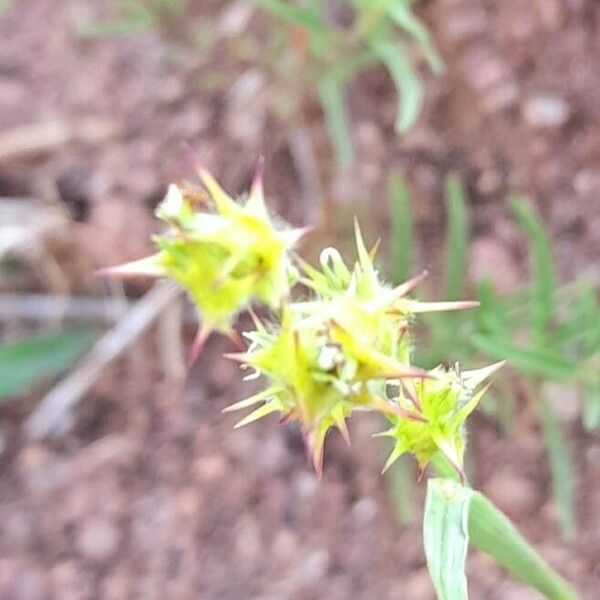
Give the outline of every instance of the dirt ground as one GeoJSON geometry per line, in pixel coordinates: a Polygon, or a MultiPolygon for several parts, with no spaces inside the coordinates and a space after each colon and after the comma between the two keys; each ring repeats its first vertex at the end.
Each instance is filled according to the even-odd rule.
{"type": "MultiPolygon", "coordinates": [[[[186,139],[231,193],[247,188],[258,156],[266,155],[269,204],[296,225],[321,220],[331,237],[344,238],[352,214],[358,213],[371,237],[386,235],[389,225],[385,187],[390,168],[405,172],[414,196],[420,263],[438,271],[444,219],[442,192],[445,173],[459,171],[468,188],[474,224],[469,268],[474,276],[489,275],[505,290],[515,286],[528,270],[523,241],[505,206],[509,193],[522,193],[536,205],[552,233],[560,280],[568,281],[584,270],[600,281],[600,4],[594,0],[427,0],[418,6],[446,63],[446,73],[437,79],[423,70],[427,103],[415,129],[400,139],[393,131],[396,98],[384,71],[364,73],[348,90],[358,161],[352,172],[337,174],[319,110],[307,91],[298,120],[284,124],[276,79],[262,52],[266,22],[247,2],[192,1],[187,19],[121,38],[88,38],[80,35],[81,25],[110,15],[110,7],[98,0],[16,0],[0,18],[0,137],[20,126],[57,121],[66,133],[43,148],[6,157],[0,141],[0,194],[62,202],[74,217],[58,246],[66,277],[25,283],[22,289],[107,294],[107,286],[91,277],[94,268],[144,256],[150,249],[149,235],[156,226],[151,212],[170,181],[192,177],[180,145],[186,139]],[[306,167],[297,138],[313,146],[321,193],[306,188],[306,167]]],[[[269,421],[233,432],[234,417],[220,412],[228,404],[250,394],[252,383],[241,383],[237,367],[218,356],[229,349],[227,340],[212,339],[184,385],[165,375],[153,331],[108,370],[77,410],[75,427],[68,436],[49,442],[31,442],[22,437],[22,419],[35,403],[3,407],[0,422],[0,598],[8,600],[165,598],[251,599],[371,599],[426,600],[434,597],[426,570],[418,514],[414,525],[399,524],[387,479],[379,474],[386,448],[369,437],[381,424],[366,416],[351,423],[353,446],[348,449],[334,433],[328,441],[323,480],[317,481],[306,462],[298,432],[269,421]]],[[[478,413],[470,420],[471,480],[507,513],[554,567],[574,582],[584,598],[600,598],[600,439],[582,431],[575,409],[564,418],[577,470],[578,535],[571,545],[559,542],[546,460],[533,407],[521,397],[515,431],[507,438],[494,421],[478,413]]],[[[533,600],[539,596],[512,580],[488,558],[473,551],[468,565],[471,597],[476,600],[533,600]]],[[[421,511],[424,486],[415,486],[415,506],[421,511]]],[[[49,135],[38,128],[25,137],[49,135]]],[[[322,244],[318,232],[311,245],[322,244]]]]}

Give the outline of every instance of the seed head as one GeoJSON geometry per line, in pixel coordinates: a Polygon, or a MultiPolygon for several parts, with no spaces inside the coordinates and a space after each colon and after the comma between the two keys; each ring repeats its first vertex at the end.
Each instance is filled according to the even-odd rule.
{"type": "Polygon", "coordinates": [[[449,370],[440,366],[429,372],[430,378],[400,383],[398,394],[394,400],[400,407],[413,408],[424,418],[420,421],[403,419],[394,415],[388,417],[392,424],[390,429],[378,435],[391,437],[396,443],[384,467],[384,472],[405,452],[411,453],[416,457],[421,473],[435,453],[440,451],[454,467],[464,480],[463,459],[465,444],[464,424],[466,419],[476,407],[489,385],[478,386],[504,365],[504,361],[482,369],[461,372],[458,364],[449,370]]]}
{"type": "Polygon", "coordinates": [[[198,338],[201,342],[213,328],[230,333],[232,319],[256,298],[271,308],[278,308],[289,292],[293,271],[290,260],[290,251],[303,232],[276,226],[270,218],[265,205],[262,184],[262,175],[259,169],[248,197],[237,202],[223,190],[209,172],[199,166],[198,173],[209,195],[204,197],[188,188],[171,185],[164,200],[157,208],[156,216],[168,224],[168,231],[153,238],[160,251],[151,257],[108,270],[111,275],[142,275],[171,278],[180,283],[189,293],[200,311],[203,322],[198,338]]]}

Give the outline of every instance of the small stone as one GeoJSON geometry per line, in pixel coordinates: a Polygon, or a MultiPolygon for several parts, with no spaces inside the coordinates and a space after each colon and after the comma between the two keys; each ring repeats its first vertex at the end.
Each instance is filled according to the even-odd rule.
{"type": "Polygon", "coordinates": [[[313,497],[318,489],[318,481],[314,474],[307,471],[300,471],[294,479],[293,486],[295,493],[300,500],[304,501],[313,497]]]}
{"type": "Polygon", "coordinates": [[[536,0],[535,3],[542,22],[547,30],[555,31],[560,27],[564,20],[565,16],[565,8],[561,0],[536,0]]]}
{"type": "Polygon", "coordinates": [[[499,57],[491,53],[487,49],[476,48],[466,55],[463,61],[463,70],[471,85],[476,91],[483,92],[488,91],[511,80],[511,73],[509,68],[505,62],[499,57]]]}
{"type": "Polygon", "coordinates": [[[223,478],[226,474],[228,469],[226,461],[222,456],[216,454],[198,458],[193,465],[193,470],[196,476],[201,480],[205,482],[213,482],[223,478]]]}
{"type": "Polygon", "coordinates": [[[360,524],[366,524],[371,522],[377,516],[378,510],[376,501],[371,497],[364,497],[357,501],[352,508],[352,517],[360,524]]]}
{"type": "Polygon", "coordinates": [[[596,170],[592,169],[584,169],[575,174],[574,184],[574,188],[577,194],[584,196],[595,195],[600,196],[600,169],[596,170]]]}
{"type": "Polygon", "coordinates": [[[64,463],[58,459],[49,451],[41,445],[34,445],[24,449],[19,457],[19,469],[23,478],[32,493],[39,494],[44,494],[54,489],[63,481],[66,470],[64,463]]]}
{"type": "Polygon", "coordinates": [[[253,3],[243,0],[237,0],[225,9],[221,15],[218,26],[219,32],[225,37],[234,38],[241,35],[247,26],[252,16],[254,9],[253,3]]]}
{"type": "Polygon", "coordinates": [[[564,125],[569,118],[570,112],[569,105],[561,98],[557,96],[549,94],[539,94],[528,99],[525,103],[523,109],[523,115],[525,120],[531,127],[538,128],[558,128],[564,125]]]}
{"type": "Polygon", "coordinates": [[[100,517],[91,517],[83,526],[79,531],[75,541],[77,549],[82,555],[86,559],[92,562],[99,563],[106,562],[112,558],[117,551],[120,543],[120,532],[112,522],[100,517]]]}
{"type": "Polygon", "coordinates": [[[315,583],[324,577],[327,573],[330,561],[328,552],[324,549],[318,549],[308,553],[308,554],[303,557],[298,566],[298,574],[303,583],[315,583]]]}

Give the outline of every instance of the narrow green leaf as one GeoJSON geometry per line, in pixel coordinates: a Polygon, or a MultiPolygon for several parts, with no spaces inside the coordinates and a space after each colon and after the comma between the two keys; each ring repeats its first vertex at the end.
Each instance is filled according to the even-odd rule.
{"type": "Polygon", "coordinates": [[[533,303],[532,325],[536,345],[543,345],[548,337],[548,330],[554,310],[554,291],[556,286],[554,274],[551,247],[549,237],[540,221],[532,209],[527,206],[521,199],[513,198],[510,200],[512,208],[521,224],[526,231],[532,245],[532,249],[534,268],[534,287],[532,299],[533,303]]]}
{"type": "Polygon", "coordinates": [[[389,196],[392,220],[391,253],[391,270],[393,283],[398,284],[408,279],[410,274],[412,254],[412,221],[410,207],[411,202],[409,190],[403,178],[397,173],[393,173],[389,179],[389,196]]]}
{"type": "Polygon", "coordinates": [[[319,14],[310,8],[296,5],[280,0],[256,0],[258,5],[262,8],[283,19],[292,24],[298,25],[306,28],[316,35],[327,34],[327,29],[326,24],[321,20],[319,14]]]}
{"type": "Polygon", "coordinates": [[[402,0],[388,0],[386,3],[387,12],[400,28],[404,29],[408,33],[419,43],[424,56],[433,72],[439,75],[444,69],[444,65],[439,55],[432,44],[429,33],[424,25],[414,14],[411,10],[410,4],[402,0]]]}
{"type": "Polygon", "coordinates": [[[586,333],[583,341],[584,347],[584,352],[589,356],[600,352],[600,306],[598,302],[598,292],[590,284],[582,290],[577,299],[577,305],[578,311],[584,322],[582,328],[586,333]]]}
{"type": "Polygon", "coordinates": [[[481,305],[475,310],[475,318],[479,332],[483,334],[492,334],[498,337],[508,337],[510,332],[506,316],[506,312],[503,304],[496,295],[492,283],[488,280],[483,279],[479,282],[477,288],[477,299],[481,305]]]}
{"type": "Polygon", "coordinates": [[[578,595],[563,578],[550,567],[516,529],[505,515],[498,509],[480,492],[474,492],[470,504],[468,527],[471,544],[475,547],[491,556],[500,564],[525,583],[539,591],[550,600],[578,600],[578,595]]]}
{"type": "Polygon", "coordinates": [[[469,228],[469,214],[461,182],[457,175],[449,175],[446,179],[446,200],[448,217],[446,247],[447,260],[446,283],[446,299],[455,300],[460,298],[463,290],[467,260],[467,247],[470,233],[469,228]]]}
{"type": "Polygon", "coordinates": [[[130,35],[136,32],[151,28],[157,23],[158,15],[152,8],[137,0],[123,0],[119,5],[119,10],[120,18],[108,20],[104,20],[83,24],[78,27],[78,35],[85,37],[101,37],[124,36],[130,35]]]}
{"type": "Polygon", "coordinates": [[[344,94],[344,84],[346,80],[368,66],[374,61],[375,55],[369,50],[348,57],[328,70],[318,82],[319,98],[323,108],[328,132],[333,144],[339,169],[350,166],[354,157],[354,153],[348,125],[344,94]]]}
{"type": "Polygon", "coordinates": [[[82,352],[89,347],[96,335],[93,330],[85,329],[72,329],[31,337],[18,341],[5,343],[0,346],[0,399],[22,393],[46,378],[52,377],[69,368],[82,352]]]}
{"type": "Polygon", "coordinates": [[[374,52],[387,68],[393,80],[400,98],[399,103],[398,115],[395,126],[398,132],[404,133],[411,127],[420,113],[423,100],[423,89],[418,77],[408,58],[404,49],[401,45],[384,38],[374,38],[369,42],[374,52]]]}
{"type": "Polygon", "coordinates": [[[100,21],[84,24],[78,27],[77,32],[80,37],[99,38],[106,37],[127,36],[150,28],[155,24],[152,18],[139,17],[141,18],[127,18],[114,20],[100,21]]]}
{"type": "Polygon", "coordinates": [[[586,383],[583,390],[584,396],[583,419],[583,424],[588,431],[592,431],[600,427],[600,373],[594,383],[586,383]]]}
{"type": "Polygon", "coordinates": [[[424,545],[429,573],[435,588],[439,600],[467,600],[468,596],[465,572],[465,565],[468,546],[468,529],[469,507],[473,491],[469,488],[449,479],[429,479],[428,483],[424,517],[424,545]]]}
{"type": "Polygon", "coordinates": [[[468,340],[476,348],[492,357],[500,360],[505,359],[515,368],[527,374],[534,375],[540,375],[550,379],[559,380],[570,378],[577,373],[577,365],[557,354],[550,349],[520,347],[512,341],[498,336],[475,334],[468,340]]]}
{"type": "Polygon", "coordinates": [[[319,83],[319,95],[325,117],[327,128],[334,147],[337,163],[340,168],[348,167],[352,163],[354,156],[353,146],[349,131],[347,119],[343,87],[342,80],[334,73],[329,73],[322,78],[319,83]]]}
{"type": "Polygon", "coordinates": [[[569,451],[558,421],[543,394],[538,393],[538,402],[545,443],[548,453],[551,472],[553,493],[557,506],[558,518],[563,539],[572,540],[575,534],[575,526],[574,469],[570,457],[569,451]]]}

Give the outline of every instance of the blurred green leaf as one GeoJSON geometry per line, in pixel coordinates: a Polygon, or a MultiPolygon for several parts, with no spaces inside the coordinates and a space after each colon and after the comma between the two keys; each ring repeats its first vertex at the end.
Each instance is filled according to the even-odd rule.
{"type": "Polygon", "coordinates": [[[493,557],[497,562],[524,582],[539,591],[550,600],[578,600],[578,596],[565,580],[552,569],[547,564],[534,549],[515,528],[507,517],[482,494],[475,491],[470,501],[468,525],[470,539],[473,546],[493,557]]]}
{"type": "Polygon", "coordinates": [[[423,527],[424,533],[424,545],[429,573],[435,588],[439,600],[464,600],[468,598],[465,564],[468,547],[468,526],[469,506],[473,493],[471,489],[449,479],[428,479],[423,527]]]}
{"type": "Polygon", "coordinates": [[[345,104],[344,85],[346,80],[371,63],[374,57],[371,52],[367,51],[353,56],[346,60],[341,62],[334,68],[330,68],[318,82],[319,96],[323,109],[329,134],[333,142],[337,163],[340,168],[348,167],[352,163],[354,155],[352,141],[350,136],[345,104]]]}
{"type": "Polygon", "coordinates": [[[574,376],[577,372],[577,365],[552,351],[546,349],[522,347],[508,339],[495,336],[476,334],[469,340],[474,347],[494,358],[507,360],[517,369],[527,374],[543,376],[555,380],[565,379],[574,376]]]}
{"type": "Polygon", "coordinates": [[[398,132],[404,133],[412,126],[420,112],[423,99],[423,91],[421,83],[415,71],[411,65],[402,46],[387,39],[374,36],[370,41],[370,45],[376,55],[386,66],[394,82],[399,98],[398,116],[395,125],[398,132]]]}
{"type": "Polygon", "coordinates": [[[598,374],[595,382],[584,384],[583,395],[584,393],[583,420],[584,426],[589,432],[600,427],[600,374],[598,374]]]}
{"type": "Polygon", "coordinates": [[[114,3],[120,6],[119,7],[120,18],[108,20],[102,20],[83,24],[78,27],[78,35],[85,37],[101,37],[124,36],[153,27],[156,22],[156,16],[151,8],[138,0],[122,0],[114,3]]]}
{"type": "Polygon", "coordinates": [[[282,0],[256,0],[257,4],[262,8],[283,19],[292,24],[306,28],[314,35],[320,36],[328,33],[326,24],[321,18],[319,12],[316,11],[314,2],[310,7],[296,5],[282,0]]]}
{"type": "Polygon", "coordinates": [[[489,280],[482,280],[478,283],[477,290],[477,299],[481,305],[475,310],[475,317],[479,332],[487,334],[492,334],[498,337],[508,337],[510,333],[504,305],[495,294],[493,286],[489,280]]]}
{"type": "Polygon", "coordinates": [[[573,466],[570,459],[569,451],[561,430],[560,424],[540,390],[538,385],[537,398],[540,411],[540,415],[545,442],[547,448],[552,476],[553,494],[557,504],[558,518],[563,539],[572,540],[575,533],[575,510],[573,466]]]}
{"type": "Polygon", "coordinates": [[[88,329],[74,329],[45,334],[7,343],[0,345],[0,398],[4,398],[24,392],[44,379],[52,377],[69,368],[80,355],[90,346],[96,335],[95,331],[88,329]]]}
{"type": "Polygon", "coordinates": [[[426,28],[411,10],[410,3],[405,0],[386,0],[386,7],[387,12],[397,25],[411,35],[420,44],[422,52],[430,67],[435,74],[440,74],[444,69],[443,63],[439,55],[431,42],[429,34],[426,28]]]}
{"type": "Polygon", "coordinates": [[[460,179],[455,175],[449,175],[446,179],[446,198],[448,218],[447,225],[446,253],[447,257],[445,295],[448,300],[455,300],[461,297],[466,273],[467,255],[467,248],[470,234],[469,227],[469,215],[464,193],[460,179]]]}
{"type": "Polygon", "coordinates": [[[389,198],[391,210],[392,222],[391,251],[391,270],[393,282],[398,284],[407,279],[410,274],[412,254],[412,221],[410,209],[410,194],[405,181],[399,173],[393,173],[389,179],[389,198]]]}
{"type": "Polygon", "coordinates": [[[333,72],[323,77],[319,83],[319,97],[322,105],[329,134],[333,143],[337,163],[340,168],[348,167],[353,162],[354,152],[348,126],[345,103],[343,84],[338,77],[333,72]]]}
{"type": "Polygon", "coordinates": [[[554,309],[554,292],[556,285],[554,275],[551,247],[549,237],[540,221],[535,214],[533,210],[529,207],[519,198],[510,198],[511,206],[519,221],[526,231],[532,246],[534,269],[534,286],[532,298],[532,321],[534,337],[536,345],[544,345],[549,333],[548,329],[550,325],[554,309]]]}

